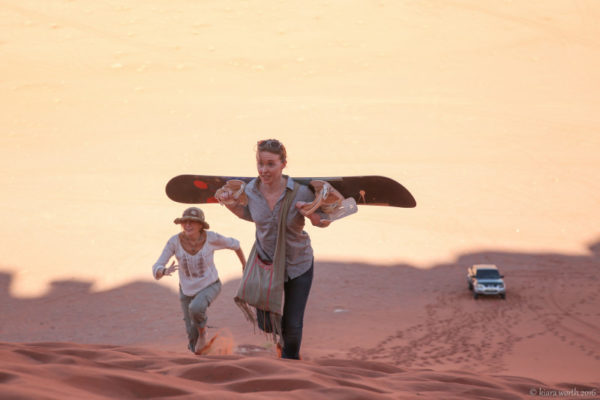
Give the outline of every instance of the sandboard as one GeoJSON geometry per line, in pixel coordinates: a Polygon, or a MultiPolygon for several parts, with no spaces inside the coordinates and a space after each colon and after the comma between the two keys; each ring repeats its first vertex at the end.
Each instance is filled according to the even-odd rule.
{"type": "MultiPolygon", "coordinates": [[[[416,201],[410,192],[401,184],[390,178],[382,176],[371,175],[367,176],[319,177],[308,177],[292,178],[297,182],[311,187],[310,180],[323,180],[328,182],[346,198],[353,198],[358,205],[372,205],[411,208],[416,206],[416,201]]],[[[195,204],[218,203],[214,196],[215,192],[229,180],[235,179],[249,182],[253,177],[201,175],[186,174],[173,177],[166,185],[166,194],[173,201],[189,204],[195,204]]]]}

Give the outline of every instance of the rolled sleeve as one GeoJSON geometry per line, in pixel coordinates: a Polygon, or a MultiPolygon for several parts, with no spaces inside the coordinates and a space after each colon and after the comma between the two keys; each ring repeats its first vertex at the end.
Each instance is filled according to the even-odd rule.
{"type": "Polygon", "coordinates": [[[210,244],[216,249],[228,249],[236,251],[240,249],[240,243],[237,239],[230,237],[226,237],[220,234],[215,232],[210,231],[208,232],[210,244]]]}

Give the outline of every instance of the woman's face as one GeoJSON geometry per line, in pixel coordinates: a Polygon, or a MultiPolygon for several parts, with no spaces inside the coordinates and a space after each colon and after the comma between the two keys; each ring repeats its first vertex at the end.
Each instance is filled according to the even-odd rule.
{"type": "Polygon", "coordinates": [[[189,236],[194,235],[200,232],[202,225],[201,223],[196,221],[185,220],[181,222],[181,225],[184,233],[189,236]]]}
{"type": "Polygon", "coordinates": [[[271,184],[278,181],[282,175],[282,171],[286,164],[282,162],[280,156],[277,154],[266,151],[261,151],[257,153],[257,170],[262,183],[271,184]]]}

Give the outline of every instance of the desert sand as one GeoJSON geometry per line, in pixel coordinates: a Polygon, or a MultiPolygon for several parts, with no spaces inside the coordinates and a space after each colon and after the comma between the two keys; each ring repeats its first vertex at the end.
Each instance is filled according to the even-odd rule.
{"type": "MultiPolygon", "coordinates": [[[[600,398],[600,314],[599,307],[600,221],[600,3],[593,1],[237,1],[184,1],[0,0],[0,185],[0,397],[9,399],[206,398],[380,399],[445,398],[600,398]],[[315,277],[306,313],[301,361],[278,360],[269,338],[255,332],[232,302],[242,271],[233,252],[223,251],[215,255],[224,290],[209,310],[209,334],[220,333],[212,353],[198,358],[187,350],[175,279],[153,280],[150,269],[168,238],[179,229],[172,222],[187,206],[170,201],[163,192],[166,181],[178,174],[256,175],[254,152],[257,140],[274,137],[283,141],[288,148],[290,176],[386,175],[404,184],[418,200],[416,209],[360,206],[358,213],[322,229],[307,226],[315,251],[315,277]],[[465,279],[466,268],[475,263],[496,263],[506,277],[507,299],[472,298],[465,279]]],[[[216,204],[202,206],[213,231],[238,238],[247,254],[252,246],[254,227],[216,204]]]]}

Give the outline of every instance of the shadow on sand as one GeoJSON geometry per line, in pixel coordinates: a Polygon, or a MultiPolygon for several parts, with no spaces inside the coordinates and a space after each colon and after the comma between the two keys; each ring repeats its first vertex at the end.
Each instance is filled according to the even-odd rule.
{"type": "MultiPolygon", "coordinates": [[[[596,361],[600,361],[600,341],[596,338],[600,327],[600,314],[597,309],[600,259],[600,241],[589,246],[590,254],[579,256],[553,253],[535,254],[486,251],[462,255],[452,262],[421,270],[410,265],[377,266],[365,264],[316,261],[313,286],[305,320],[305,343],[320,343],[325,348],[343,348],[347,358],[388,362],[406,367],[426,367],[448,363],[454,365],[479,363],[489,371],[503,371],[505,357],[520,341],[551,334],[596,361]],[[487,298],[473,299],[468,290],[465,276],[466,268],[474,263],[494,263],[500,267],[507,283],[507,299],[487,298]],[[390,319],[398,322],[393,329],[379,331],[372,329],[390,319]],[[345,340],[351,344],[345,348],[338,341],[340,335],[356,335],[345,340]],[[473,335],[476,330],[484,334],[473,335]]],[[[185,352],[185,340],[177,293],[154,282],[135,282],[106,291],[94,292],[89,281],[55,281],[46,295],[36,298],[15,298],[10,295],[12,275],[0,272],[0,342],[74,342],[87,344],[146,345],[159,342],[181,343],[181,351],[185,352]]],[[[224,283],[222,293],[211,307],[209,325],[230,330],[239,336],[253,332],[232,300],[239,283],[235,280],[224,283]]]]}

